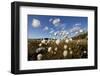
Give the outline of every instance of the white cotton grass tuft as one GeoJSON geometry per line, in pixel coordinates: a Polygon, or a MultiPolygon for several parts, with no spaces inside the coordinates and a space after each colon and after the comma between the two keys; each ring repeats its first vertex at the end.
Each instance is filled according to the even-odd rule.
{"type": "Polygon", "coordinates": [[[55,52],[51,51],[51,55],[52,54],[55,52]]]}
{"type": "Polygon", "coordinates": [[[47,43],[50,43],[50,40],[48,40],[47,43]]]}
{"type": "Polygon", "coordinates": [[[67,49],[67,45],[64,45],[64,49],[66,50],[67,49]]]}
{"type": "Polygon", "coordinates": [[[80,40],[77,40],[77,44],[81,42],[80,40]]]}
{"type": "Polygon", "coordinates": [[[58,45],[60,44],[60,40],[58,38],[56,41],[57,46],[58,45]]]}
{"type": "Polygon", "coordinates": [[[40,43],[39,46],[42,46],[42,43],[40,43]]]}
{"type": "Polygon", "coordinates": [[[45,48],[43,47],[38,48],[36,49],[36,53],[38,53],[42,51],[45,51],[45,48]]]}
{"type": "Polygon", "coordinates": [[[42,54],[38,54],[37,56],[37,60],[41,60],[43,56],[42,54]]]}
{"type": "Polygon", "coordinates": [[[58,48],[57,47],[53,50],[57,51],[58,48]]]}
{"type": "Polygon", "coordinates": [[[84,51],[82,52],[86,54],[87,52],[88,51],[84,51]]]}
{"type": "Polygon", "coordinates": [[[67,39],[64,41],[67,43],[70,41],[67,39]]]}
{"type": "Polygon", "coordinates": [[[73,54],[73,51],[70,51],[70,54],[73,54]]]}
{"type": "Polygon", "coordinates": [[[46,46],[48,43],[45,43],[46,46]]]}
{"type": "Polygon", "coordinates": [[[56,54],[56,52],[53,53],[56,54]]]}
{"type": "Polygon", "coordinates": [[[70,46],[69,49],[70,50],[71,50],[70,46]]]}
{"type": "Polygon", "coordinates": [[[70,41],[72,41],[72,38],[69,38],[70,41]]]}
{"type": "Polygon", "coordinates": [[[41,43],[45,44],[46,42],[47,41],[43,39],[41,42],[41,43]]]}
{"type": "Polygon", "coordinates": [[[68,55],[68,51],[66,50],[64,50],[63,53],[64,58],[68,55]]]}
{"type": "Polygon", "coordinates": [[[48,50],[48,52],[51,52],[52,47],[49,47],[48,50]]]}

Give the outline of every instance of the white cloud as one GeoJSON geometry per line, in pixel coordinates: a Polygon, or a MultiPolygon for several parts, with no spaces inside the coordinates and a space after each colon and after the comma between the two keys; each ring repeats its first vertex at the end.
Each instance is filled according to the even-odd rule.
{"type": "Polygon", "coordinates": [[[61,19],[59,18],[50,18],[49,21],[50,22],[55,26],[59,26],[61,23],[61,19]]]}
{"type": "Polygon", "coordinates": [[[73,27],[71,30],[71,32],[74,32],[80,30],[80,27],[73,27]]]}
{"type": "Polygon", "coordinates": [[[70,32],[75,32],[80,30],[81,29],[80,25],[82,24],[78,23],[74,25],[70,30],[70,32]]]}
{"type": "Polygon", "coordinates": [[[49,29],[46,25],[43,30],[46,31],[49,29]]]}
{"type": "Polygon", "coordinates": [[[32,26],[35,28],[39,27],[41,23],[40,22],[39,20],[34,18],[32,21],[32,26]]]}
{"type": "Polygon", "coordinates": [[[52,20],[52,24],[56,26],[58,26],[59,25],[61,20],[59,19],[61,18],[56,18],[52,20]]]}

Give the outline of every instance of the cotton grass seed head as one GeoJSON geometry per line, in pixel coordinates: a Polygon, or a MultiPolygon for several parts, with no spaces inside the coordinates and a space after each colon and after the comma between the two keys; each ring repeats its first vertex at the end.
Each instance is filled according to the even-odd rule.
{"type": "Polygon", "coordinates": [[[68,51],[66,50],[63,51],[63,55],[65,58],[68,54],[68,51]]]}
{"type": "Polygon", "coordinates": [[[45,43],[46,46],[48,43],[45,43]]]}
{"type": "Polygon", "coordinates": [[[70,50],[71,50],[70,46],[69,49],[70,50]]]}
{"type": "Polygon", "coordinates": [[[39,46],[42,46],[42,43],[40,43],[39,46]]]}
{"type": "Polygon", "coordinates": [[[64,45],[64,49],[67,49],[67,45],[64,45]]]}
{"type": "Polygon", "coordinates": [[[58,48],[57,47],[53,50],[57,51],[58,48]]]}
{"type": "Polygon", "coordinates": [[[50,43],[50,40],[48,40],[47,43],[50,43]]]}
{"type": "Polygon", "coordinates": [[[88,51],[84,51],[82,52],[86,54],[87,52],[88,51]]]}
{"type": "Polygon", "coordinates": [[[53,53],[56,54],[56,52],[53,53]]]}
{"type": "Polygon", "coordinates": [[[67,39],[64,41],[67,43],[70,41],[67,39]]]}
{"type": "Polygon", "coordinates": [[[46,40],[42,40],[41,43],[45,44],[46,42],[46,40]]]}
{"type": "Polygon", "coordinates": [[[70,41],[72,41],[72,38],[69,38],[70,41]]]}
{"type": "Polygon", "coordinates": [[[35,52],[38,53],[42,51],[42,52],[46,50],[45,49],[44,47],[40,47],[38,48],[37,48],[35,52]]]}
{"type": "Polygon", "coordinates": [[[73,54],[73,51],[70,51],[70,54],[73,54]]]}
{"type": "Polygon", "coordinates": [[[41,60],[43,55],[42,54],[38,54],[37,56],[37,60],[41,60]]]}
{"type": "Polygon", "coordinates": [[[58,38],[56,41],[57,46],[58,45],[60,44],[60,40],[58,38]]]}
{"type": "Polygon", "coordinates": [[[49,47],[48,50],[48,52],[50,52],[52,48],[53,47],[49,47]]]}

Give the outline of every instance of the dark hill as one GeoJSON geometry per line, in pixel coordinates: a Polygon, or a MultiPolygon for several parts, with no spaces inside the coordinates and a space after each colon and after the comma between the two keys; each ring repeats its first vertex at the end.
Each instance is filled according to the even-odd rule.
{"type": "Polygon", "coordinates": [[[86,39],[88,35],[88,33],[86,32],[84,33],[82,33],[78,35],[73,37],[73,39],[76,39],[74,40],[79,39],[86,39]]]}

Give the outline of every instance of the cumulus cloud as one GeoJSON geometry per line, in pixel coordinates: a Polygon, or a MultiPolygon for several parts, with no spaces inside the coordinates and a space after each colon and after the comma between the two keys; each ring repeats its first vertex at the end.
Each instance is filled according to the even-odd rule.
{"type": "Polygon", "coordinates": [[[73,26],[70,30],[70,32],[75,32],[80,30],[81,29],[80,25],[82,24],[79,23],[77,23],[74,25],[73,26]]]}
{"type": "Polygon", "coordinates": [[[59,25],[61,20],[59,19],[61,18],[56,18],[52,21],[53,25],[58,26],[59,25]]]}
{"type": "Polygon", "coordinates": [[[38,19],[33,18],[32,22],[32,26],[35,28],[39,27],[41,23],[40,22],[38,19]]]}
{"type": "Polygon", "coordinates": [[[43,30],[46,31],[49,29],[46,25],[43,30]]]}
{"type": "Polygon", "coordinates": [[[80,30],[80,27],[73,27],[70,31],[70,32],[74,32],[80,30]]]}
{"type": "Polygon", "coordinates": [[[55,19],[51,18],[50,17],[49,22],[51,22],[54,26],[58,26],[59,25],[61,21],[60,18],[53,18],[55,19]]]}
{"type": "MultiPolygon", "coordinates": [[[[49,21],[51,23],[55,26],[60,26],[58,25],[62,26],[66,25],[61,23],[61,19],[59,18],[50,18],[49,21]]],[[[64,29],[64,28],[63,27],[63,29],[64,29]]]]}

